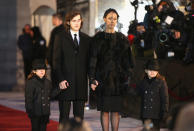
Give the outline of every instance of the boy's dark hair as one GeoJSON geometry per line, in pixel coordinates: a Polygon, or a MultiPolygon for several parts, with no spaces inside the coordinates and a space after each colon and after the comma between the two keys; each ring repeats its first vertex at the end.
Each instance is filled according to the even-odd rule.
{"type": "Polygon", "coordinates": [[[103,18],[107,18],[105,17],[111,12],[113,12],[117,14],[117,20],[119,17],[118,12],[114,9],[112,8],[110,8],[106,10],[104,14],[103,18]]]}
{"type": "Polygon", "coordinates": [[[67,32],[70,30],[70,22],[75,16],[80,15],[81,21],[81,25],[80,30],[83,24],[81,13],[78,11],[72,11],[66,14],[64,23],[65,29],[67,32]]]}

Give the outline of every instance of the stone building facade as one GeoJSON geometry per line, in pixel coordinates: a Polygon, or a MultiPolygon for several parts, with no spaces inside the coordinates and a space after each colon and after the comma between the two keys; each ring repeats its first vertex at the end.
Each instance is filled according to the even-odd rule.
{"type": "Polygon", "coordinates": [[[50,30],[54,27],[47,25],[52,25],[52,20],[51,22],[52,14],[57,11],[56,10],[56,1],[54,0],[5,0],[7,1],[1,0],[0,3],[0,15],[1,19],[0,24],[0,75],[0,91],[21,90],[23,90],[24,86],[24,82],[23,63],[21,53],[17,46],[17,40],[18,36],[22,33],[22,28],[23,28],[25,24],[30,24],[33,26],[40,26],[41,29],[47,29],[46,34],[42,33],[48,40],[50,33],[49,35],[50,30]],[[46,24],[49,28],[44,28],[46,24]]]}

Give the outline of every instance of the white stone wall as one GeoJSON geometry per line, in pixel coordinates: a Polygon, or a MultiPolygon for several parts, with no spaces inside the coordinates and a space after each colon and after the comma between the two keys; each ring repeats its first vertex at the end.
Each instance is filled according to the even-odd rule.
{"type": "Polygon", "coordinates": [[[56,11],[56,0],[30,0],[29,5],[30,3],[30,13],[32,14],[35,10],[39,8],[39,7],[45,5],[43,6],[47,6],[51,8],[56,11]]]}

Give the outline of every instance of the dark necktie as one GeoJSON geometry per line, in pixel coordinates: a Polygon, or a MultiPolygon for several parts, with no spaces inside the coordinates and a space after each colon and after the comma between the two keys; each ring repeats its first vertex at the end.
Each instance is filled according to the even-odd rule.
{"type": "Polygon", "coordinates": [[[77,34],[74,34],[74,43],[77,49],[78,45],[77,34]]]}

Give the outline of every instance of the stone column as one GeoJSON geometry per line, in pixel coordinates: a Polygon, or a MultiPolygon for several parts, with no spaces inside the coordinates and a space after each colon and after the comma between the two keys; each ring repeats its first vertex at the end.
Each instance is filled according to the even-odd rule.
{"type": "Polygon", "coordinates": [[[96,8],[97,4],[96,6],[96,0],[89,0],[89,35],[92,36],[95,34],[95,30],[96,16],[96,8]]]}
{"type": "MultiPolygon", "coordinates": [[[[31,15],[30,11],[29,0],[17,0],[16,9],[17,9],[16,12],[17,18],[16,22],[17,26],[17,37],[15,42],[16,44],[17,40],[19,36],[22,32],[22,30],[25,24],[31,24],[31,15]]],[[[22,52],[21,51],[18,47],[17,44],[15,45],[16,49],[16,82],[15,87],[11,90],[18,91],[23,91],[24,89],[25,84],[25,80],[23,66],[22,52]]]]}

